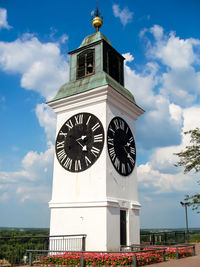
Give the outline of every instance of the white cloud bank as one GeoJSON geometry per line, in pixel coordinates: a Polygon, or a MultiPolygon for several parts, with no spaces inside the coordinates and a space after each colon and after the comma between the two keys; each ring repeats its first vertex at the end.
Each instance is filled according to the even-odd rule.
{"type": "Polygon", "coordinates": [[[17,73],[21,74],[21,86],[28,90],[32,90],[37,92],[48,100],[54,97],[58,89],[61,85],[65,83],[68,78],[68,63],[66,62],[66,58],[62,55],[58,43],[41,43],[34,35],[28,34],[24,34],[22,37],[12,42],[0,42],[0,68],[4,71],[12,73],[17,73]]]}
{"type": "Polygon", "coordinates": [[[138,173],[139,181],[142,188],[145,183],[145,190],[146,194],[151,194],[152,192],[157,194],[164,193],[174,193],[178,191],[183,192],[183,196],[193,191],[198,190],[196,180],[197,182],[197,176],[193,173],[183,174],[183,169],[175,167],[174,164],[178,161],[178,157],[173,154],[184,150],[185,146],[189,144],[189,136],[185,135],[184,136],[184,132],[190,129],[193,129],[200,126],[200,106],[188,108],[183,110],[184,125],[181,132],[182,136],[182,141],[180,145],[175,146],[163,147],[155,149],[150,158],[150,161],[145,164],[141,164],[138,168],[138,173]]]}
{"type": "Polygon", "coordinates": [[[22,163],[21,170],[14,172],[0,172],[0,192],[1,192],[0,196],[1,201],[8,201],[11,196],[15,196],[19,201],[23,202],[26,200],[30,199],[36,202],[42,201],[47,203],[50,199],[52,177],[53,163],[53,158],[54,146],[49,141],[48,145],[48,149],[44,152],[36,153],[38,152],[32,151],[28,152],[26,156],[23,158],[22,163]]]}
{"type": "MultiPolygon", "coordinates": [[[[1,70],[10,74],[21,74],[21,86],[28,90],[32,90],[39,93],[43,97],[48,100],[54,97],[59,87],[67,81],[68,77],[68,63],[65,58],[61,53],[59,46],[59,43],[41,43],[35,35],[25,34],[22,37],[12,42],[0,42],[0,68],[1,70]]],[[[45,131],[47,139],[47,150],[39,153],[35,151],[31,151],[26,154],[21,163],[21,170],[14,172],[0,172],[0,195],[2,201],[8,201],[11,195],[15,195],[21,202],[32,199],[34,201],[41,201],[47,203],[50,199],[54,149],[53,145],[55,137],[56,121],[56,117],[53,111],[44,104],[37,104],[35,111],[37,117],[40,125],[45,131]]],[[[65,42],[67,37],[63,35],[61,42],[65,42]]]]}
{"type": "MultiPolygon", "coordinates": [[[[178,168],[173,165],[179,160],[174,154],[183,150],[189,141],[189,136],[184,136],[183,132],[200,126],[200,107],[197,103],[200,87],[199,56],[200,40],[191,38],[187,39],[182,39],[176,36],[174,32],[167,35],[162,27],[156,25],[150,29],[143,30],[140,35],[141,39],[146,41],[146,52],[147,62],[142,71],[138,72],[125,64],[125,75],[126,87],[132,92],[136,99],[136,103],[146,110],[145,114],[141,116],[137,122],[136,127],[136,135],[138,146],[138,153],[142,152],[144,154],[148,152],[150,155],[148,160],[144,163],[138,166],[139,189],[141,193],[143,202],[146,198],[147,202],[155,198],[159,201],[159,197],[168,194],[178,203],[177,197],[184,199],[184,195],[200,192],[196,182],[197,178],[195,174],[191,173],[184,175],[182,168],[178,168]],[[146,33],[148,32],[152,35],[147,38],[146,33]]],[[[130,53],[125,53],[126,63],[132,60],[130,53]]]]}

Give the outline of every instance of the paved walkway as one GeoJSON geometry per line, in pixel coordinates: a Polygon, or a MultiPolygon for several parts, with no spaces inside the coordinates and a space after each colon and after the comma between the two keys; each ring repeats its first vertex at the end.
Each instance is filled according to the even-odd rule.
{"type": "Polygon", "coordinates": [[[200,243],[199,243],[197,244],[196,245],[196,256],[189,257],[181,259],[174,260],[170,260],[165,262],[153,264],[149,265],[149,267],[151,266],[152,267],[200,267],[200,243]]]}

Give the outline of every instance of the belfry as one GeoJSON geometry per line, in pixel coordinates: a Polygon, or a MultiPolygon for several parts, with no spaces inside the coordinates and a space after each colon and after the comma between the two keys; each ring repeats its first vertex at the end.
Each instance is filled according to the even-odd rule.
{"type": "Polygon", "coordinates": [[[120,245],[140,244],[140,229],[139,214],[141,206],[138,201],[135,136],[135,121],[144,111],[137,105],[133,96],[124,86],[124,57],[114,49],[110,42],[99,30],[103,23],[98,6],[93,19],[93,25],[97,32],[87,36],[78,48],[70,52],[70,66],[69,81],[60,88],[54,98],[47,103],[57,115],[57,132],[56,136],[52,193],[52,198],[49,204],[51,213],[50,224],[50,235],[61,235],[86,234],[86,250],[95,251],[119,250],[120,245]]]}

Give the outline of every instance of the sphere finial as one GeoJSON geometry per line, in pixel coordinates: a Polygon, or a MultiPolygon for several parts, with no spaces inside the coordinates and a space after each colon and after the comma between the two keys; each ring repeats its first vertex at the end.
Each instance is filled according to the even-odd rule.
{"type": "Polygon", "coordinates": [[[93,19],[92,20],[92,24],[93,26],[96,30],[96,32],[100,30],[98,29],[102,26],[103,22],[102,11],[99,11],[98,6],[98,0],[97,1],[97,6],[96,11],[92,11],[91,14],[93,19]]]}

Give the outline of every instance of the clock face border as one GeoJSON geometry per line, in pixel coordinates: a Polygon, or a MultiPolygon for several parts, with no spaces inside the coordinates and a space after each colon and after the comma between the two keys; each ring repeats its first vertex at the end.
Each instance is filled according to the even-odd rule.
{"type": "Polygon", "coordinates": [[[115,169],[119,174],[123,176],[127,176],[131,174],[135,167],[136,159],[136,151],[135,140],[131,130],[127,122],[122,118],[118,116],[115,116],[110,122],[107,131],[107,148],[110,159],[115,169]]]}
{"type": "Polygon", "coordinates": [[[73,173],[83,172],[89,168],[97,161],[100,156],[104,146],[104,130],[103,126],[101,122],[94,114],[86,112],[81,112],[74,115],[67,119],[58,132],[55,144],[55,151],[57,159],[61,166],[66,170],[73,173]]]}

